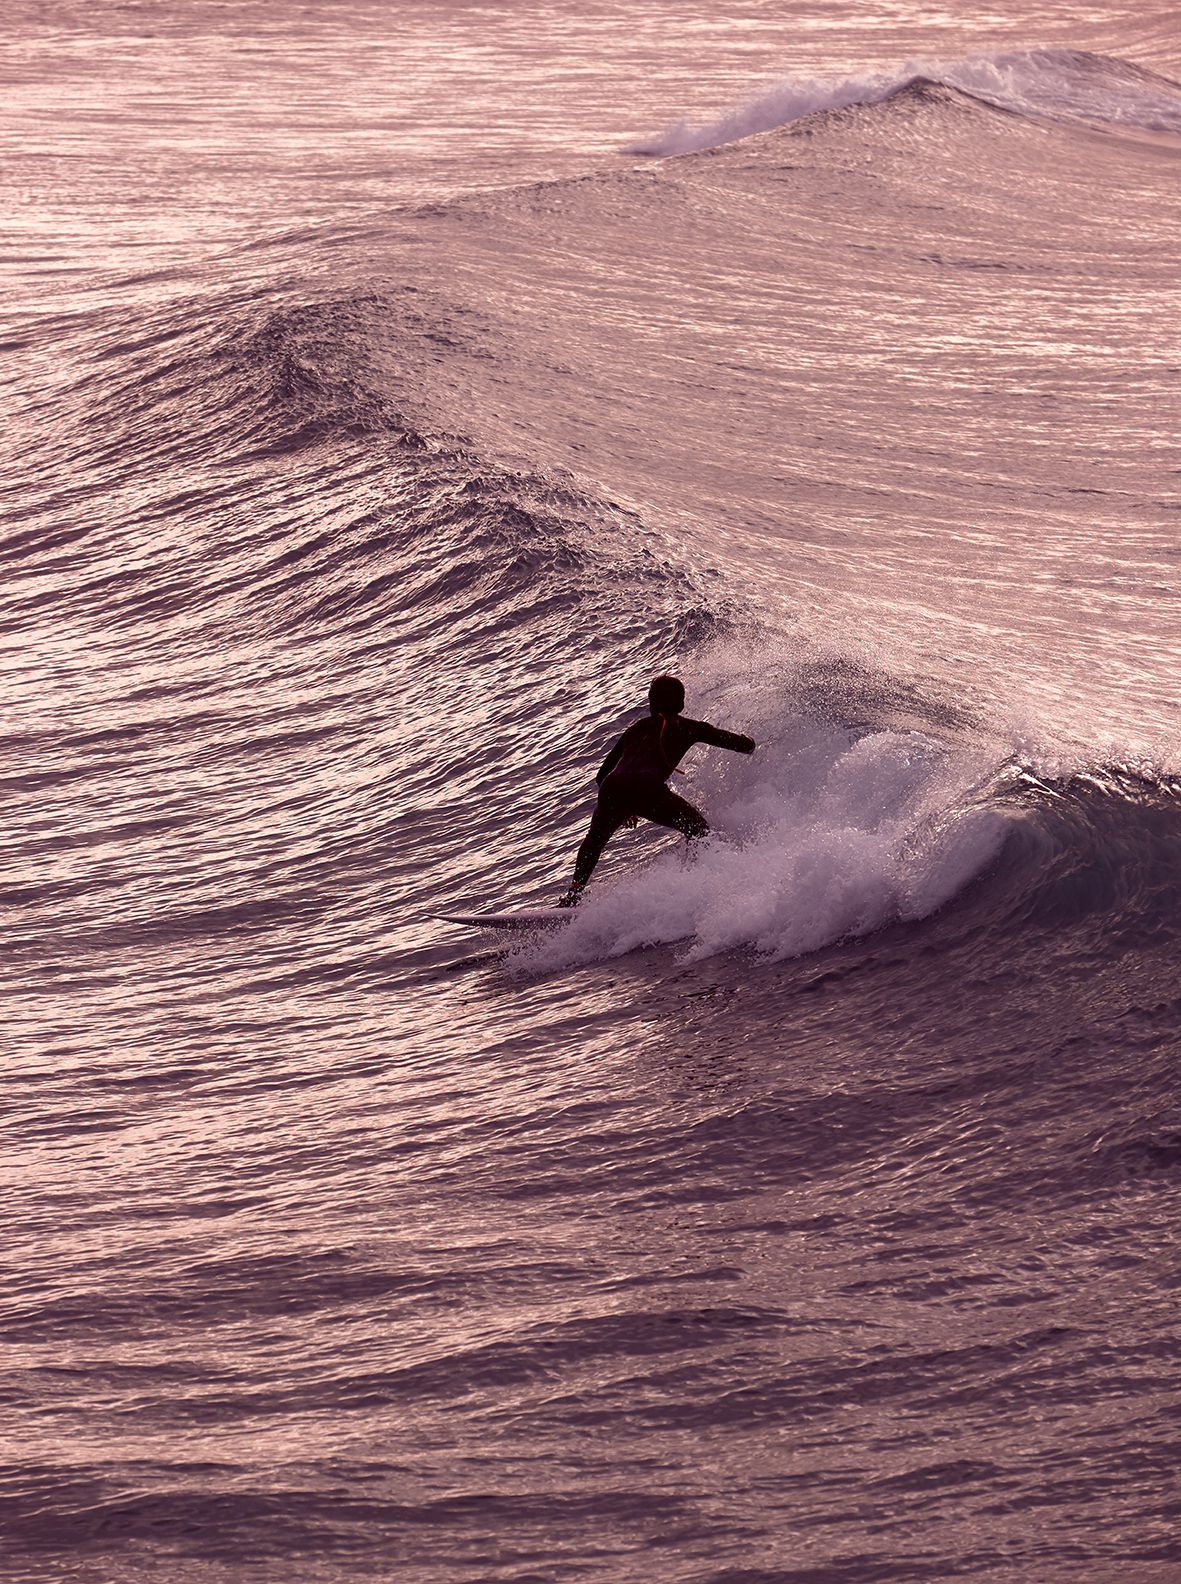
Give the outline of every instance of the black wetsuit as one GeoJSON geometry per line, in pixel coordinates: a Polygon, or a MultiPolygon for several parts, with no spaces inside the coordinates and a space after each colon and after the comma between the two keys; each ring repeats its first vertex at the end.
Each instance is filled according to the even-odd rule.
{"type": "Polygon", "coordinates": [[[700,742],[748,754],[756,747],[752,738],[678,715],[650,715],[633,723],[612,746],[596,776],[600,791],[590,827],[577,855],[571,896],[584,887],[608,841],[624,822],[636,815],[683,832],[689,839],[706,836],[710,826],[699,810],[670,790],[665,783],[689,748],[700,742]]]}

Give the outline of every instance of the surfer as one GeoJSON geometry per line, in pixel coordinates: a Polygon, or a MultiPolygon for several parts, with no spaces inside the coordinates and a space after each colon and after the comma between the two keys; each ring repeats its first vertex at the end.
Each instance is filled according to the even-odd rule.
{"type": "Polygon", "coordinates": [[[750,755],[757,746],[751,737],[683,717],[685,690],[681,681],[669,675],[654,678],[648,692],[650,715],[633,723],[612,746],[595,777],[600,790],[588,832],[578,851],[571,885],[557,905],[564,908],[576,906],[606,844],[622,825],[634,825],[640,817],[683,832],[688,840],[702,839],[711,829],[702,813],[665,784],[689,748],[701,742],[750,755]]]}

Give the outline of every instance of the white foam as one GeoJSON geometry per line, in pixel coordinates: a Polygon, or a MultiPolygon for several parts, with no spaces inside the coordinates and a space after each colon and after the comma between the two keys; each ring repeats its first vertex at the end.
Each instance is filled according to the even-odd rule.
{"type": "Polygon", "coordinates": [[[997,852],[1007,827],[1003,815],[967,792],[981,767],[965,754],[919,731],[878,731],[862,734],[821,723],[797,720],[785,726],[749,760],[716,754],[690,794],[707,807],[716,832],[695,854],[682,847],[664,852],[635,872],[593,882],[577,918],[559,938],[532,943],[521,953],[531,967],[554,967],[616,956],[649,944],[687,942],[685,961],[735,948],[748,946],[775,959],[798,955],[845,937],[863,935],[893,921],[923,918],[954,896],[997,852]]]}
{"type": "Polygon", "coordinates": [[[914,60],[893,70],[837,78],[787,77],[766,92],[698,127],[681,120],[652,139],[625,150],[628,154],[679,155],[714,147],[794,122],[808,115],[853,105],[879,103],[918,79],[934,81],[1019,112],[1130,125],[1154,131],[1181,132],[1181,87],[1121,61],[1076,51],[1046,49],[976,55],[957,62],[914,60]]]}

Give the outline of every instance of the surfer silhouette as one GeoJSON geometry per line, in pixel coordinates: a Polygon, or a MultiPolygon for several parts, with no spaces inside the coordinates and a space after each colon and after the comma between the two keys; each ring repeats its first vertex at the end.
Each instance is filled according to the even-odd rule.
{"type": "Polygon", "coordinates": [[[558,903],[559,908],[576,906],[605,846],[621,825],[634,825],[639,817],[683,832],[689,841],[707,836],[710,826],[702,813],[665,784],[689,748],[699,742],[750,755],[757,746],[752,738],[682,716],[686,693],[680,679],[661,675],[652,681],[648,694],[650,714],[629,726],[610,749],[595,778],[600,790],[588,832],[578,850],[572,882],[558,903]]]}

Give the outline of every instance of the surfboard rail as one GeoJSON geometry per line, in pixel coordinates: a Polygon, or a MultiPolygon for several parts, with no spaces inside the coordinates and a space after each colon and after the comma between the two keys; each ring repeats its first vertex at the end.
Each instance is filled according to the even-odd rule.
{"type": "Polygon", "coordinates": [[[439,920],[472,927],[509,931],[523,931],[555,928],[571,922],[577,910],[570,908],[546,907],[482,913],[461,913],[436,916],[439,920]]]}

